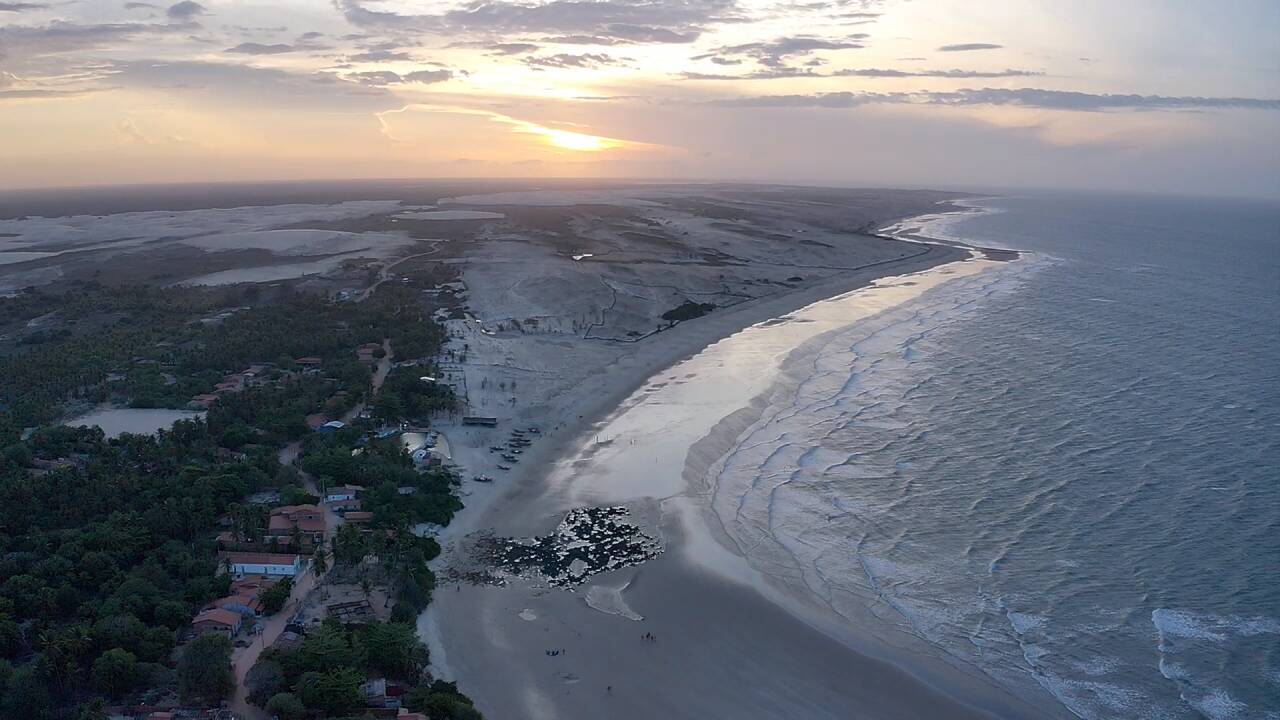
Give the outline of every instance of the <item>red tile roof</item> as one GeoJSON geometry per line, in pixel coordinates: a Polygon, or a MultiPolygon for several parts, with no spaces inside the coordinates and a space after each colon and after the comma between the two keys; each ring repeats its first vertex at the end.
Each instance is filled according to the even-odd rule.
{"type": "Polygon", "coordinates": [[[303,505],[293,505],[277,507],[271,510],[271,516],[281,516],[290,517],[298,515],[315,515],[323,518],[323,510],[320,506],[312,504],[305,504],[303,505]]]}
{"type": "Polygon", "coordinates": [[[195,618],[192,624],[196,624],[204,622],[224,625],[230,628],[237,628],[242,622],[242,616],[235,612],[219,608],[214,608],[201,611],[195,618]]]}
{"type": "Polygon", "coordinates": [[[262,611],[262,605],[260,600],[251,592],[245,592],[247,593],[235,594],[215,600],[210,604],[215,608],[226,609],[228,605],[239,604],[258,612],[262,611]]]}
{"type": "Polygon", "coordinates": [[[293,565],[299,556],[292,554],[241,552],[227,552],[222,555],[234,564],[260,564],[283,565],[293,565]]]}
{"type": "Polygon", "coordinates": [[[230,586],[230,592],[233,595],[246,594],[255,594],[261,591],[267,590],[277,584],[277,581],[264,578],[245,578],[245,579],[232,582],[230,586]]]}
{"type": "Polygon", "coordinates": [[[305,533],[323,533],[326,529],[326,522],[322,519],[310,519],[304,518],[296,521],[299,530],[305,533]]]}

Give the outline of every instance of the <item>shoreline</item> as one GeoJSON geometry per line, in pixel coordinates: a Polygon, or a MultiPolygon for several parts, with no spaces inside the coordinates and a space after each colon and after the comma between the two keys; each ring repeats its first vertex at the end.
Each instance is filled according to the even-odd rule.
{"type": "MultiPolygon", "coordinates": [[[[692,357],[707,347],[747,328],[818,302],[863,288],[881,278],[927,270],[951,262],[965,260],[968,252],[958,246],[878,235],[871,235],[926,246],[927,252],[906,258],[874,263],[840,278],[826,280],[789,292],[735,304],[691,321],[682,322],[637,344],[603,339],[592,340],[614,347],[636,347],[639,351],[612,366],[619,378],[607,384],[603,393],[578,392],[586,397],[566,399],[563,404],[571,408],[577,416],[573,421],[549,432],[544,427],[543,438],[566,440],[575,445],[595,426],[602,422],[653,375],[692,357]]],[[[558,452],[548,452],[547,444],[539,444],[525,451],[523,463],[508,476],[510,490],[497,483],[477,490],[449,525],[441,529],[436,537],[443,546],[475,530],[479,520],[499,500],[525,490],[530,481],[528,474],[533,468],[554,464],[573,452],[563,445],[558,452]]],[[[473,468],[484,455],[469,452],[459,444],[452,444],[454,461],[465,468],[473,468]]],[[[449,422],[438,425],[445,437],[463,430],[459,424],[449,422]]],[[[884,226],[897,222],[902,218],[888,221],[884,226]]]]}
{"type": "MultiPolygon", "coordinates": [[[[717,618],[729,605],[771,615],[769,624],[780,632],[768,652],[780,652],[777,642],[804,649],[805,658],[824,657],[828,667],[855,669],[870,679],[853,690],[822,676],[822,667],[812,667],[805,687],[787,701],[806,705],[810,717],[823,717],[875,708],[878,717],[911,717],[926,713],[981,717],[986,713],[938,690],[954,667],[904,670],[901,654],[893,659],[847,641],[857,628],[838,633],[759,584],[745,579],[753,572],[739,556],[737,575],[713,572],[716,562],[690,562],[688,547],[709,538],[692,539],[690,513],[698,512],[686,498],[668,497],[679,509],[608,496],[598,500],[638,507],[643,525],[660,526],[669,548],[678,549],[647,563],[592,578],[594,601],[578,602],[579,594],[513,586],[502,589],[460,586],[452,593],[442,588],[419,624],[431,647],[433,670],[462,684],[493,717],[555,717],[565,712],[547,692],[561,684],[536,672],[537,658],[512,659],[503,685],[523,685],[502,699],[493,697],[491,662],[473,666],[474,648],[491,644],[505,657],[528,650],[527,626],[540,626],[544,634],[600,625],[598,633],[614,633],[643,615],[646,626],[686,627],[695,636],[709,618],[689,625],[685,616],[708,612],[717,618]],[[694,594],[681,613],[668,612],[676,586],[694,594]],[[903,697],[886,697],[887,686],[900,687],[903,697]],[[559,625],[552,618],[572,618],[570,626],[559,625]],[[498,712],[519,707],[523,716],[498,712]],[[513,675],[525,675],[524,683],[512,683],[513,675]],[[610,608],[599,608],[602,594],[610,608]],[[744,593],[743,581],[756,592],[744,593]]],[[[555,483],[536,482],[527,471],[530,465],[560,473],[576,458],[575,465],[592,464],[592,435],[627,410],[627,401],[650,380],[748,328],[866,288],[885,278],[896,278],[974,259],[973,249],[898,237],[892,239],[922,244],[924,251],[912,257],[882,263],[784,295],[748,302],[675,327],[646,342],[658,345],[616,366],[607,390],[565,400],[580,416],[552,436],[570,441],[551,449],[545,442],[529,453],[511,490],[486,489],[439,537],[447,555],[459,551],[453,546],[476,529],[491,528],[503,535],[534,535],[555,524],[567,506],[584,504],[581,498],[557,497],[555,483]]],[[[747,406],[716,420],[714,429],[689,446],[688,462],[677,476],[682,485],[709,468],[740,430],[760,415],[757,396],[747,406]]],[[[616,701],[587,710],[598,698],[580,691],[571,716],[605,712],[617,717],[646,717],[656,706],[623,710],[616,701]]],[[[1038,713],[995,688],[979,694],[988,711],[1021,715],[1038,713]]],[[[592,671],[616,668],[633,674],[639,670],[627,660],[611,658],[592,671]]],[[[588,674],[579,668],[564,682],[567,696],[588,674]]],[[[736,712],[759,712],[767,700],[759,696],[736,712]]],[[[703,662],[741,660],[740,655],[710,654],[703,662]]],[[[728,699],[722,696],[704,712],[726,712],[728,699]]],[[[768,381],[769,392],[775,392],[784,379],[782,372],[768,381]]],[[[817,338],[811,338],[785,354],[793,358],[817,338]]],[[[701,643],[684,651],[690,655],[706,652],[701,643]]],[[[901,217],[878,225],[884,229],[904,221],[901,217]]],[[[696,702],[691,693],[684,693],[684,704],[696,702]]],[[[726,681],[726,686],[742,685],[742,678],[726,681]]],[[[589,644],[574,651],[593,652],[589,644]]],[[[681,695],[666,684],[668,694],[681,695]]]]}

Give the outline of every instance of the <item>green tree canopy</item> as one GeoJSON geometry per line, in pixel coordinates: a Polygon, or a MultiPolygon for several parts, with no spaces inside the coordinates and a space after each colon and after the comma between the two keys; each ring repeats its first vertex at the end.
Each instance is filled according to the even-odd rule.
{"type": "Polygon", "coordinates": [[[231,641],[223,635],[208,632],[193,640],[184,648],[177,667],[180,694],[185,699],[216,704],[234,689],[234,678],[231,671],[230,660],[232,649],[231,641]]]}
{"type": "Polygon", "coordinates": [[[303,703],[296,695],[289,693],[279,693],[272,696],[267,702],[265,706],[268,713],[283,720],[300,720],[306,715],[307,709],[303,703]]]}
{"type": "Polygon", "coordinates": [[[306,673],[300,678],[296,692],[306,707],[311,710],[316,710],[332,715],[337,715],[355,710],[364,705],[364,696],[359,687],[364,679],[364,675],[356,669],[348,667],[333,670],[325,673],[313,672],[306,673]]]}
{"type": "Polygon", "coordinates": [[[130,691],[135,686],[137,679],[137,658],[131,653],[118,647],[101,654],[93,663],[91,674],[94,687],[104,694],[114,699],[118,699],[130,691]]]}

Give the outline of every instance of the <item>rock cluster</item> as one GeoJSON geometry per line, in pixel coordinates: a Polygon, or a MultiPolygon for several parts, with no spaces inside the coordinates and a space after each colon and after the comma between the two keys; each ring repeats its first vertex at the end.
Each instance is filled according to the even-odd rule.
{"type": "Polygon", "coordinates": [[[639,564],[661,553],[663,549],[658,540],[646,534],[628,519],[630,512],[626,507],[598,507],[594,508],[577,508],[569,512],[551,535],[526,539],[491,538],[484,551],[491,566],[501,571],[522,576],[541,576],[552,586],[571,587],[580,584],[592,575],[639,564]]]}

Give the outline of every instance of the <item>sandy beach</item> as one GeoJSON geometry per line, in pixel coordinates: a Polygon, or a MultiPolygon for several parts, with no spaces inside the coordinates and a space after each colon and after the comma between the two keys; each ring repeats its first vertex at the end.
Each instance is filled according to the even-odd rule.
{"type": "Polygon", "coordinates": [[[444,427],[455,460],[467,472],[497,475],[495,484],[468,484],[467,507],[440,538],[447,549],[436,569],[466,567],[475,531],[519,538],[545,534],[573,507],[623,504],[632,510],[640,525],[662,539],[667,552],[641,565],[595,576],[572,592],[519,578],[503,587],[444,581],[419,627],[431,646],[433,671],[459,682],[490,718],[655,717],[1027,717],[1041,714],[980,676],[934,659],[911,639],[872,637],[788,590],[786,578],[767,577],[743,560],[708,515],[710,493],[698,481],[752,418],[753,400],[781,388],[786,362],[803,361],[805,343],[945,281],[951,274],[981,271],[968,250],[940,245],[910,245],[909,257],[868,264],[795,290],[735,305],[624,347],[533,336],[501,339],[476,331],[464,339],[472,354],[501,359],[484,369],[462,368],[471,402],[502,418],[499,430],[444,427]],[[539,426],[543,433],[508,474],[498,470],[489,447],[500,443],[511,427],[539,426]],[[493,390],[496,371],[508,383],[519,377],[520,405],[500,406],[502,392],[476,395],[478,382],[493,390]]]}

